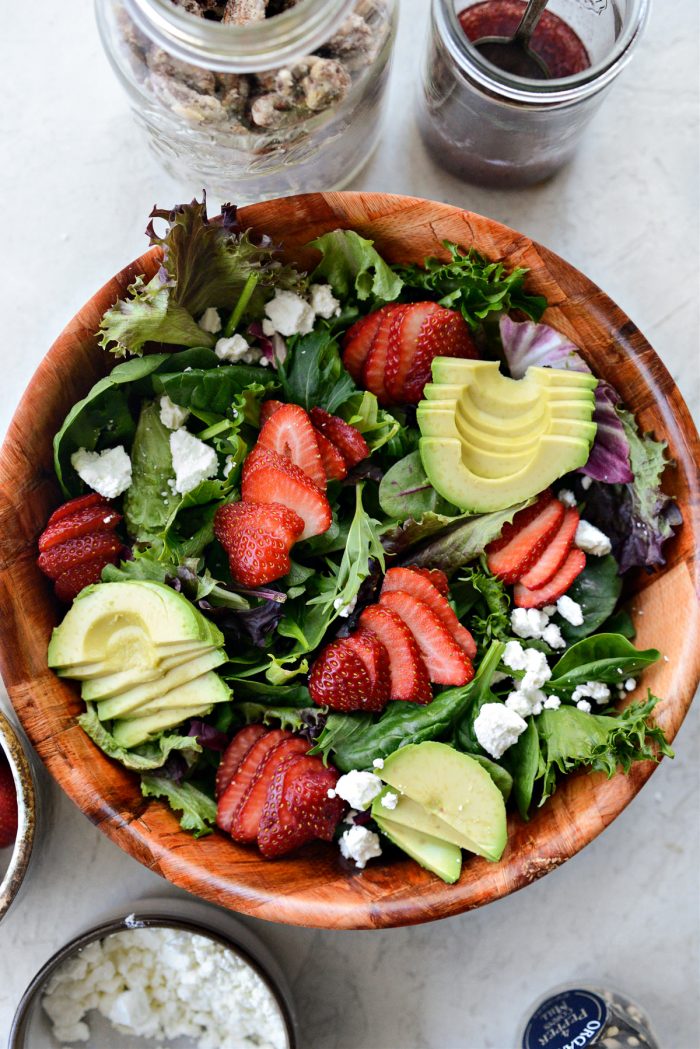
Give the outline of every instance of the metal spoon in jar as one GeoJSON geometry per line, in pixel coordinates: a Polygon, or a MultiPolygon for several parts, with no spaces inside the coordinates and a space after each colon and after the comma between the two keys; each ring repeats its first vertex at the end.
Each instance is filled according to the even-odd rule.
{"type": "Polygon", "coordinates": [[[518,76],[533,79],[550,79],[550,74],[547,65],[530,47],[530,41],[549,0],[529,0],[524,14],[515,32],[512,37],[486,36],[474,41],[473,45],[486,60],[500,69],[518,76]]]}

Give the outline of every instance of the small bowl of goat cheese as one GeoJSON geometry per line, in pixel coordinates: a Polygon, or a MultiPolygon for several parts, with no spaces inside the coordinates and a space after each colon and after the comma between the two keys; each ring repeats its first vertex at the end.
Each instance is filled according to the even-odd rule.
{"type": "Polygon", "coordinates": [[[81,1045],[93,1049],[143,1049],[156,1044],[178,1049],[296,1049],[298,1044],[289,992],[272,956],[248,928],[223,915],[216,921],[217,911],[195,904],[198,920],[191,918],[192,907],[147,900],[141,910],[92,928],[63,947],[38,972],[19,1004],[10,1036],[9,1049],[53,1049],[81,1045]]]}

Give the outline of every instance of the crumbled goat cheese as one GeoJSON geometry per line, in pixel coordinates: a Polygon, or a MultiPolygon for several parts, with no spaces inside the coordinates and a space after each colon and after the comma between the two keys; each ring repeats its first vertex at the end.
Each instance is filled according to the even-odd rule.
{"type": "Polygon", "coordinates": [[[624,683],[624,689],[628,692],[634,691],[636,687],[637,683],[634,678],[627,678],[624,683]]]}
{"type": "Polygon", "coordinates": [[[80,478],[92,489],[106,499],[113,499],[125,492],[131,484],[132,473],[131,460],[122,445],[99,452],[91,451],[81,448],[71,456],[71,464],[80,478]]]}
{"type": "Polygon", "coordinates": [[[343,833],[339,841],[340,852],[347,859],[353,860],[358,868],[363,869],[370,859],[381,856],[382,852],[379,836],[375,833],[362,826],[355,825],[343,833]]]}
{"type": "Polygon", "coordinates": [[[170,446],[175,477],[174,490],[180,494],[185,494],[192,490],[203,481],[216,475],[218,471],[218,460],[214,450],[183,428],[170,433],[170,446]]]}
{"type": "Polygon", "coordinates": [[[345,618],[349,617],[355,608],[357,601],[357,596],[356,594],[348,604],[344,604],[343,599],[340,597],[336,598],[333,603],[333,607],[337,610],[340,617],[345,618]]]}
{"type": "Polygon", "coordinates": [[[588,698],[593,699],[597,704],[602,705],[608,702],[610,698],[610,688],[605,684],[600,682],[590,681],[576,687],[572,694],[572,700],[576,702],[581,699],[588,698]]]}
{"type": "Polygon", "coordinates": [[[551,673],[545,653],[533,648],[525,649],[525,676],[519,681],[517,686],[519,690],[527,691],[541,688],[551,677],[551,673]]]}
{"type": "Polygon", "coordinates": [[[526,721],[514,711],[499,703],[485,703],[474,722],[474,730],[478,742],[487,753],[496,759],[500,758],[507,749],[514,744],[527,727],[526,721]]]}
{"type": "Polygon", "coordinates": [[[396,792],[388,791],[381,799],[381,806],[390,810],[396,809],[399,800],[399,796],[396,792]]]}
{"type": "Polygon", "coordinates": [[[577,501],[573,492],[568,489],[562,489],[557,494],[557,499],[566,506],[572,508],[577,505],[577,501]]]}
{"type": "Polygon", "coordinates": [[[354,819],[358,814],[357,810],[351,808],[348,812],[343,818],[343,822],[350,825],[354,825],[354,819]]]}
{"type": "Polygon", "coordinates": [[[335,789],[335,794],[349,803],[351,807],[360,811],[366,810],[374,799],[380,793],[383,788],[382,780],[371,772],[352,770],[338,779],[335,789]]]}
{"type": "Polygon", "coordinates": [[[263,1049],[282,1049],[287,1043],[284,1021],[272,992],[252,967],[225,946],[198,934],[165,928],[135,929],[111,935],[88,945],[78,955],[63,964],[48,982],[42,1004],[52,1023],[54,1036],[58,1042],[88,1041],[91,1032],[83,1019],[94,1008],[124,1035],[167,1042],[181,1038],[199,1049],[229,1049],[233,1030],[236,1045],[254,1045],[263,1049]]]}
{"type": "Polygon", "coordinates": [[[592,482],[592,478],[587,475],[583,475],[581,479],[581,486],[584,491],[587,491],[591,486],[592,482]]]}
{"type": "Polygon", "coordinates": [[[556,603],[555,605],[548,605],[543,607],[542,612],[549,617],[553,616],[556,613],[557,609],[556,603]]]}
{"type": "Polygon", "coordinates": [[[548,622],[548,617],[542,610],[532,609],[514,608],[511,614],[511,625],[514,633],[519,637],[524,639],[531,638],[540,638],[548,622]]]}
{"type": "Polygon", "coordinates": [[[548,696],[543,705],[544,709],[558,709],[561,705],[561,700],[557,695],[553,695],[548,696]]]}
{"type": "Polygon", "coordinates": [[[545,628],[541,636],[543,641],[552,648],[556,649],[566,647],[566,643],[557,624],[550,623],[545,628]]]}
{"type": "Polygon", "coordinates": [[[372,763],[373,767],[377,769],[384,769],[384,759],[380,758],[375,758],[372,763]]]}
{"type": "Polygon", "coordinates": [[[291,291],[277,289],[274,298],[265,305],[265,313],[277,332],[284,336],[290,336],[296,334],[308,334],[313,328],[315,317],[314,310],[302,297],[291,291]]]}
{"type": "Polygon", "coordinates": [[[511,675],[498,671],[494,671],[491,681],[492,685],[498,684],[509,679],[511,675]]]}
{"type": "Polygon", "coordinates": [[[167,428],[171,430],[177,430],[184,426],[190,414],[189,410],[174,403],[167,394],[161,396],[159,404],[160,408],[159,414],[161,423],[167,428]]]}
{"type": "Polygon", "coordinates": [[[513,711],[524,719],[530,715],[536,715],[540,714],[543,708],[546,697],[545,693],[538,689],[534,689],[527,691],[516,691],[511,693],[506,700],[506,707],[513,711]]]}
{"type": "Polygon", "coordinates": [[[588,701],[584,700],[579,700],[576,704],[577,709],[587,713],[591,713],[591,705],[588,701]]]}
{"type": "Polygon", "coordinates": [[[206,332],[213,334],[218,333],[222,328],[222,323],[217,309],[213,307],[209,307],[203,313],[198,322],[199,327],[206,332]]]}
{"type": "Polygon", "coordinates": [[[340,301],[334,297],[331,286],[326,284],[315,284],[310,286],[309,290],[310,296],[310,305],[315,314],[325,319],[329,319],[334,316],[338,316],[341,311],[340,301]]]}
{"type": "Polygon", "coordinates": [[[561,617],[574,626],[582,625],[583,621],[583,613],[580,605],[565,594],[557,600],[556,609],[561,617]]]}
{"type": "Polygon", "coordinates": [[[514,670],[524,670],[526,666],[526,661],[525,650],[519,641],[510,641],[506,644],[502,658],[502,661],[505,665],[514,670]]]}
{"type": "Polygon", "coordinates": [[[246,339],[239,334],[235,334],[229,338],[220,338],[215,345],[215,353],[220,360],[232,363],[241,363],[254,364],[260,361],[262,351],[258,348],[250,346],[246,339]]]}
{"type": "Polygon", "coordinates": [[[275,328],[271,321],[266,317],[262,321],[262,326],[263,334],[268,337],[273,337],[276,333],[275,328]]]}
{"type": "Polygon", "coordinates": [[[585,552],[595,556],[605,556],[611,552],[611,541],[604,533],[584,519],[580,519],[575,536],[575,543],[577,547],[585,552]]]}

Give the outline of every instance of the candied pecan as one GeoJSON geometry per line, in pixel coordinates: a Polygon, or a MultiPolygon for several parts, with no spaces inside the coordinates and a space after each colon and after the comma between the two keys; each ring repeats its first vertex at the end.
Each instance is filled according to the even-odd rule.
{"type": "Polygon", "coordinates": [[[308,73],[301,82],[305,103],[310,110],[317,112],[327,108],[345,97],[351,85],[351,78],[343,64],[335,60],[320,57],[315,59],[308,73]]]}
{"type": "Polygon", "coordinates": [[[222,21],[227,24],[244,25],[264,20],[266,15],[267,0],[227,0],[222,21]]]}
{"type": "Polygon", "coordinates": [[[322,49],[333,55],[340,56],[357,51],[370,51],[373,44],[374,31],[361,15],[353,13],[343,22],[337,32],[322,49]]]}
{"type": "Polygon", "coordinates": [[[179,116],[191,123],[206,124],[225,123],[227,119],[227,114],[220,100],[214,94],[200,94],[180,81],[170,77],[152,74],[150,79],[154,92],[161,102],[179,116]]]}
{"type": "Polygon", "coordinates": [[[258,96],[252,103],[250,113],[253,123],[259,127],[276,130],[289,126],[305,116],[308,111],[296,105],[289,99],[275,93],[258,96]]]}
{"type": "Polygon", "coordinates": [[[250,93],[250,83],[247,77],[239,74],[217,73],[216,77],[219,96],[226,112],[231,116],[239,117],[244,113],[250,93]]]}
{"type": "Polygon", "coordinates": [[[147,55],[147,64],[152,74],[165,78],[171,78],[184,84],[200,94],[209,94],[214,92],[216,87],[216,80],[213,72],[178,60],[165,51],[154,46],[147,55]]]}

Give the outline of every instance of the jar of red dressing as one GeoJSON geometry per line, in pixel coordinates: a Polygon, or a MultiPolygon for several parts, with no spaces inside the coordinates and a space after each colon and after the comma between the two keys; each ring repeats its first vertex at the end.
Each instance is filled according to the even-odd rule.
{"type": "Polygon", "coordinates": [[[526,7],[525,0],[432,0],[431,24],[419,109],[419,125],[424,142],[434,159],[446,169],[466,181],[504,188],[523,186],[547,179],[572,157],[584,130],[614,81],[629,60],[640,37],[648,15],[650,0],[551,0],[531,39],[531,48],[547,65],[550,78],[532,79],[490,64],[472,44],[485,36],[512,36],[526,7]]]}

